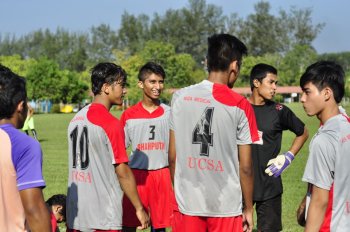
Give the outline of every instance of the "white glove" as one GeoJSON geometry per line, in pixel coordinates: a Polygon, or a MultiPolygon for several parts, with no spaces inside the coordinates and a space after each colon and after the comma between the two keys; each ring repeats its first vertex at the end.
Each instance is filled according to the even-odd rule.
{"type": "Polygon", "coordinates": [[[272,176],[277,177],[281,175],[284,170],[288,168],[294,158],[294,154],[292,152],[288,151],[288,152],[279,155],[275,158],[270,160],[269,161],[267,165],[267,169],[266,167],[265,172],[266,173],[270,176],[272,176]]]}

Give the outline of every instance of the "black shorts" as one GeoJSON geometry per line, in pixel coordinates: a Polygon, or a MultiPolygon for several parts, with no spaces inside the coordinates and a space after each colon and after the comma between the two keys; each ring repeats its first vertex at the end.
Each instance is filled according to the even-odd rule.
{"type": "Polygon", "coordinates": [[[282,231],[282,219],[281,221],[282,214],[281,210],[282,204],[281,199],[282,201],[282,195],[279,195],[275,197],[267,200],[253,202],[256,204],[255,209],[256,207],[257,219],[257,227],[259,231],[266,232],[275,232],[282,231]]]}

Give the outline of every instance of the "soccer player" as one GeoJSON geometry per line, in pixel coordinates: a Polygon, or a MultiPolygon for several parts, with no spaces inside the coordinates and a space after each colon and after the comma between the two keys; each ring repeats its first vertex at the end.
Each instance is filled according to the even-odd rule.
{"type": "Polygon", "coordinates": [[[180,223],[175,226],[178,231],[194,231],[198,232],[213,231],[243,231],[243,225],[248,232],[253,230],[253,206],[252,202],[253,186],[253,171],[250,144],[258,139],[257,127],[253,109],[246,99],[231,89],[239,74],[242,58],[247,52],[246,46],[234,36],[227,34],[216,34],[208,38],[208,44],[207,61],[209,74],[208,79],[198,84],[184,88],[174,93],[171,105],[169,157],[170,170],[174,184],[176,200],[180,211],[175,221],[180,223]]]}
{"type": "Polygon", "coordinates": [[[65,221],[66,219],[66,195],[62,194],[58,194],[51,196],[46,202],[46,204],[49,210],[51,216],[51,220],[52,232],[56,232],[59,231],[57,223],[60,223],[65,221]]]}
{"type": "Polygon", "coordinates": [[[252,94],[248,100],[251,103],[254,110],[258,126],[260,141],[252,145],[252,152],[254,171],[254,192],[253,197],[257,215],[257,227],[259,231],[282,231],[282,214],[281,210],[282,204],[282,181],[280,175],[291,163],[295,156],[303,146],[308,137],[308,132],[304,124],[289,108],[282,104],[274,102],[273,98],[276,92],[278,79],[277,70],[271,65],[261,63],[254,66],[251,71],[250,78],[250,82],[252,94]],[[284,130],[290,130],[296,135],[288,151],[280,155],[282,135],[284,130]]]}
{"type": "Polygon", "coordinates": [[[1,145],[0,152],[0,225],[1,231],[26,231],[29,229],[33,232],[38,231],[51,232],[50,217],[44,201],[42,190],[45,186],[45,182],[42,173],[42,153],[40,145],[35,139],[29,137],[18,129],[22,128],[27,115],[27,104],[26,83],[24,78],[20,77],[4,66],[0,65],[0,143],[1,145]]]}
{"type": "Polygon", "coordinates": [[[25,119],[24,125],[22,129],[28,136],[29,134],[29,129],[32,132],[33,136],[37,141],[38,139],[37,132],[36,132],[34,124],[34,119],[33,114],[34,116],[34,110],[28,102],[28,111],[26,121],[25,119]]]}
{"type": "MultiPolygon", "coordinates": [[[[170,107],[161,103],[159,99],[164,87],[165,72],[161,65],[154,62],[149,62],[140,68],[138,76],[139,81],[138,86],[143,90],[143,97],[141,101],[135,105],[124,111],[121,117],[121,123],[124,129],[126,147],[131,146],[131,150],[129,165],[131,167],[136,180],[138,192],[145,209],[148,209],[154,231],[165,231],[165,228],[171,226],[170,219],[172,212],[170,200],[171,194],[173,194],[168,163],[169,127],[169,123],[170,107]]],[[[126,197],[123,203],[123,221],[124,231],[134,231],[139,222],[135,215],[135,209],[126,197]]]]}
{"type": "Polygon", "coordinates": [[[315,116],[319,119],[321,126],[310,143],[309,150],[309,155],[302,180],[311,185],[311,194],[310,203],[308,207],[305,231],[332,231],[341,232],[350,231],[350,171],[349,167],[350,159],[350,119],[345,115],[340,113],[338,106],[344,96],[345,88],[345,75],[341,66],[333,62],[327,61],[319,61],[309,66],[301,77],[300,81],[300,85],[303,91],[301,99],[304,109],[308,116],[315,116]]]}
{"type": "Polygon", "coordinates": [[[72,231],[97,231],[101,230],[116,231],[121,231],[122,227],[122,203],[123,191],[130,200],[135,208],[137,217],[140,221],[141,225],[138,229],[143,229],[148,226],[149,220],[147,213],[144,210],[137,192],[135,180],[131,170],[127,164],[128,158],[125,149],[122,132],[119,120],[114,117],[109,111],[113,105],[121,105],[123,101],[123,97],[126,92],[125,86],[126,82],[126,73],[121,67],[112,63],[99,63],[92,69],[91,80],[94,97],[93,102],[79,111],[71,121],[68,128],[69,160],[69,172],[67,202],[67,227],[72,231]]]}

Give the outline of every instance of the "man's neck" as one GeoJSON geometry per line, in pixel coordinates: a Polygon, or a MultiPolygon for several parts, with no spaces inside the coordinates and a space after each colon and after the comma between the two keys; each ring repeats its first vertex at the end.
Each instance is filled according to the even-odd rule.
{"type": "Polygon", "coordinates": [[[93,100],[92,103],[96,103],[104,105],[108,111],[109,111],[112,106],[112,104],[106,99],[102,96],[100,95],[96,95],[93,100]]]}
{"type": "Polygon", "coordinates": [[[249,98],[248,101],[253,105],[265,105],[266,101],[266,99],[265,99],[258,94],[254,88],[252,94],[249,98]]]}
{"type": "Polygon", "coordinates": [[[229,75],[229,73],[228,72],[218,71],[213,71],[209,73],[208,77],[208,81],[219,84],[228,85],[229,75]]]}
{"type": "Polygon", "coordinates": [[[0,121],[0,125],[8,124],[12,124],[15,128],[19,128],[18,127],[14,120],[10,119],[1,119],[0,121]]]}
{"type": "Polygon", "coordinates": [[[160,100],[158,99],[151,99],[144,96],[142,101],[141,102],[144,109],[151,113],[156,110],[159,106],[160,104],[160,100]]]}
{"type": "Polygon", "coordinates": [[[326,121],[335,116],[339,114],[339,108],[337,104],[331,104],[328,106],[324,107],[324,108],[317,116],[317,117],[320,121],[323,126],[326,122],[326,121]]]}

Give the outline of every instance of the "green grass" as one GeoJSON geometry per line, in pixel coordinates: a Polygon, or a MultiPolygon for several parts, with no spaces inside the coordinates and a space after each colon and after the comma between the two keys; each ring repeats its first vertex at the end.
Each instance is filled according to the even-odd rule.
{"type": "MultiPolygon", "coordinates": [[[[34,116],[39,139],[43,150],[44,162],[43,164],[44,176],[47,186],[44,190],[45,199],[54,194],[62,193],[66,194],[68,169],[67,164],[68,157],[67,130],[68,125],[74,114],[37,114],[34,116]]],[[[306,184],[301,181],[301,179],[308,155],[308,148],[310,140],[317,130],[319,126],[318,120],[314,117],[307,116],[299,103],[294,103],[288,105],[303,121],[307,126],[310,135],[308,140],[301,150],[291,166],[283,175],[283,180],[284,190],[282,208],[283,232],[293,232],[304,231],[301,227],[296,224],[296,210],[302,198],[306,191],[306,184]]],[[[289,132],[285,132],[283,136],[282,147],[282,151],[286,151],[289,147],[295,135],[289,132]]],[[[112,113],[119,117],[121,111],[115,111],[112,113]]],[[[350,104],[346,108],[347,112],[350,112],[350,104]]]]}

